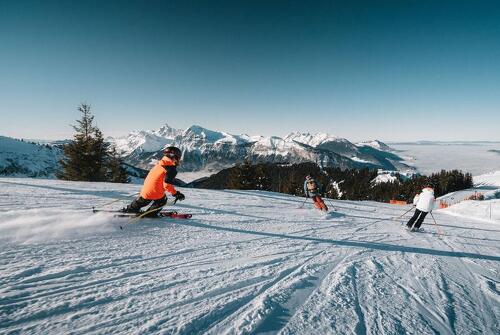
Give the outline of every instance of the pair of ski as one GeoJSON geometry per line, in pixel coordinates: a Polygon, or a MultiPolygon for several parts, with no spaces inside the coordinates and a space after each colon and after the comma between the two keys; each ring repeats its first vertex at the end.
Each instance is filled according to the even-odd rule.
{"type": "Polygon", "coordinates": [[[146,212],[132,213],[127,213],[117,210],[106,210],[92,209],[94,213],[107,213],[112,214],[113,217],[130,218],[142,219],[143,218],[159,218],[182,219],[188,219],[192,217],[192,214],[183,213],[179,213],[176,211],[160,211],[156,217],[143,216],[146,212]]]}
{"type": "Polygon", "coordinates": [[[425,231],[424,228],[408,228],[405,224],[404,230],[411,233],[418,232],[416,233],[420,232],[424,232],[425,231]]]}

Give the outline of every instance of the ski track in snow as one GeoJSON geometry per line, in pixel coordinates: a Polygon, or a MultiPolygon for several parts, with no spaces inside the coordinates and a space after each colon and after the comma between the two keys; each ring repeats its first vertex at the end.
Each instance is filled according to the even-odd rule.
{"type": "MultiPolygon", "coordinates": [[[[403,230],[398,216],[409,208],[371,202],[329,201],[337,211],[329,214],[318,213],[309,203],[300,209],[303,198],[258,191],[219,191],[184,189],[187,200],[175,206],[176,210],[195,214],[191,220],[144,220],[137,222],[111,218],[106,214],[90,214],[91,205],[98,207],[119,198],[126,199],[139,190],[139,185],[69,182],[53,180],[0,178],[0,334],[342,334],[498,334],[500,312],[500,224],[434,213],[444,235],[438,234],[430,216],[426,219],[424,232],[412,234],[403,230]]],[[[108,206],[117,209],[129,201],[125,200],[108,206]]]]}

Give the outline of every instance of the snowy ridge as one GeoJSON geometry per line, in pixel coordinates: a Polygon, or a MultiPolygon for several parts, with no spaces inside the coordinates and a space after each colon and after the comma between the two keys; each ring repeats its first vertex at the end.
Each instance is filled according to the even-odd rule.
{"type": "Polygon", "coordinates": [[[493,172],[489,173],[480,175],[473,178],[475,185],[475,186],[479,187],[484,186],[491,186],[500,188],[500,170],[493,172]]]}
{"type": "Polygon", "coordinates": [[[34,143],[30,143],[8,137],[0,136],[0,175],[21,176],[37,177],[54,178],[59,166],[59,161],[62,157],[62,150],[58,147],[46,145],[39,145],[34,143]]]}
{"type": "Polygon", "coordinates": [[[500,259],[499,254],[500,224],[446,215],[441,211],[434,212],[440,231],[426,218],[423,233],[409,233],[403,230],[396,218],[409,208],[372,202],[327,201],[337,212],[327,215],[316,212],[310,203],[300,208],[303,198],[258,191],[219,191],[183,189],[187,200],[176,206],[177,211],[194,213],[192,220],[178,221],[147,220],[131,223],[104,215],[89,215],[89,204],[102,206],[117,198],[125,199],[116,208],[126,203],[140,186],[99,183],[76,183],[59,181],[0,178],[0,186],[10,197],[0,197],[0,226],[0,332],[31,334],[118,334],[125,333],[206,334],[431,334],[493,334],[497,333],[500,311],[500,259]]]}
{"type": "MultiPolygon", "coordinates": [[[[30,177],[43,178],[55,178],[61,168],[60,163],[64,156],[62,146],[69,141],[41,141],[40,143],[28,142],[7,137],[0,136],[0,176],[30,177]]],[[[148,171],[124,163],[123,165],[132,182],[141,184],[148,171]]]]}
{"type": "Polygon", "coordinates": [[[149,152],[158,151],[174,141],[145,131],[139,131],[130,133],[127,137],[123,138],[119,138],[114,141],[115,145],[119,153],[123,155],[130,155],[133,151],[139,150],[149,152]]]}
{"type": "Polygon", "coordinates": [[[346,139],[333,136],[329,134],[323,133],[319,133],[313,134],[307,133],[293,132],[288,135],[283,139],[286,141],[293,141],[301,143],[308,145],[312,147],[316,147],[324,143],[329,142],[348,142],[346,139]]]}
{"type": "Polygon", "coordinates": [[[371,141],[360,142],[355,145],[362,147],[363,146],[373,147],[372,148],[383,151],[394,152],[395,150],[386,144],[378,140],[373,140],[371,141]]]}
{"type": "Polygon", "coordinates": [[[158,151],[173,143],[176,136],[180,135],[183,131],[172,128],[166,124],[157,130],[141,131],[134,131],[124,137],[120,137],[116,138],[108,137],[107,140],[113,143],[121,154],[126,156],[131,154],[135,151],[150,152],[158,151]]]}

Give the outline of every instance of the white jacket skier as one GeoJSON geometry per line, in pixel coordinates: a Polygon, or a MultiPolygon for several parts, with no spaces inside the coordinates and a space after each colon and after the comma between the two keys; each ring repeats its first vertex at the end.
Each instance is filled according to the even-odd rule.
{"type": "Polygon", "coordinates": [[[434,190],[430,187],[425,187],[420,194],[416,195],[412,203],[416,206],[415,214],[410,219],[407,224],[407,228],[412,231],[418,231],[424,220],[426,215],[434,209],[435,203],[434,190]]]}
{"type": "Polygon", "coordinates": [[[435,206],[435,201],[434,190],[429,187],[425,187],[420,194],[418,194],[414,197],[413,204],[416,205],[416,208],[423,212],[427,213],[433,210],[435,206]]]}

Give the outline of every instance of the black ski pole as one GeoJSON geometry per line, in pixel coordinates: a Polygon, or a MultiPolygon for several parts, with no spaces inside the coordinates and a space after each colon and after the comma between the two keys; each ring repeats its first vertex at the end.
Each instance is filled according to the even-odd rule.
{"type": "MultiPolygon", "coordinates": [[[[399,219],[400,219],[412,210],[412,209],[416,207],[414,206],[408,210],[401,215],[399,216],[392,216],[387,218],[381,219],[376,220],[370,223],[365,227],[367,227],[378,222],[387,221],[399,221],[399,219]]],[[[403,224],[402,222],[401,224],[403,224]]]]}
{"type": "Polygon", "coordinates": [[[328,202],[330,205],[332,210],[335,211],[336,211],[335,207],[333,203],[333,201],[328,198],[325,198],[328,202]]]}
{"type": "Polygon", "coordinates": [[[412,210],[413,210],[414,207],[411,207],[411,208],[401,215],[400,218],[404,216],[412,210]]]}
{"type": "Polygon", "coordinates": [[[436,229],[437,229],[439,235],[443,236],[443,234],[441,230],[440,230],[434,217],[432,213],[432,211],[430,212],[432,219],[433,217],[434,224],[436,225],[436,229]]]}
{"type": "MultiPolygon", "coordinates": [[[[131,194],[124,196],[127,198],[122,198],[116,199],[110,202],[104,204],[100,206],[98,206],[98,208],[102,208],[108,206],[117,202],[120,201],[126,200],[126,199],[139,194],[139,192],[136,193],[132,194],[131,194]]],[[[94,206],[92,207],[93,211],[95,209],[94,206]]]]}
{"type": "Polygon", "coordinates": [[[304,204],[305,204],[308,198],[306,197],[302,203],[298,208],[303,208],[304,204]]]}
{"type": "MultiPolygon", "coordinates": [[[[415,206],[412,207],[407,211],[398,217],[398,220],[405,216],[405,215],[415,208],[415,206]]],[[[400,223],[402,224],[405,222],[400,223]]]]}

